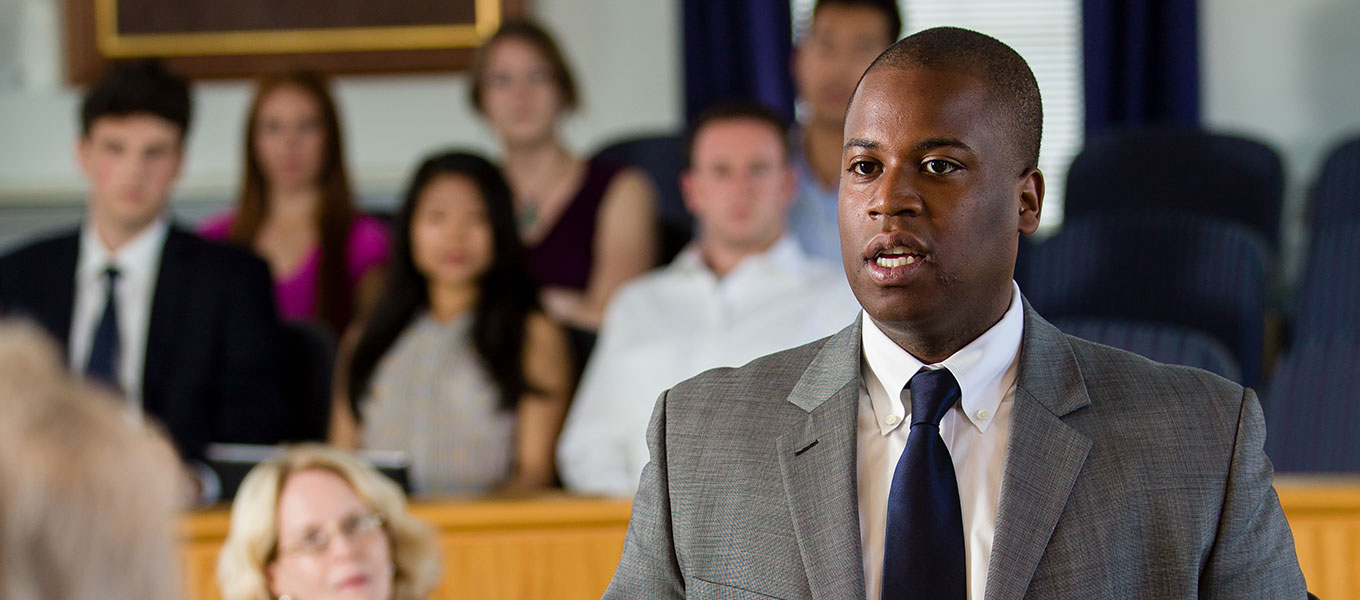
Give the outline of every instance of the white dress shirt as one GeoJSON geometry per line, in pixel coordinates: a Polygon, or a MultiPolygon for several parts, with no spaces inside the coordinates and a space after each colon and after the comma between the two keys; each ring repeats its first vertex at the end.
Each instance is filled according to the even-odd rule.
{"type": "Polygon", "coordinates": [[[105,270],[112,265],[120,271],[115,286],[119,340],[117,374],[130,410],[139,415],[142,405],[142,388],[150,314],[162,253],[169,228],[168,220],[163,216],[127,242],[115,252],[110,252],[93,225],[87,221],[82,227],[75,281],[75,295],[69,342],[69,361],[73,369],[83,372],[88,362],[93,333],[104,313],[107,290],[105,270]]]}
{"type": "Polygon", "coordinates": [[[963,528],[968,598],[975,600],[983,598],[997,515],[1006,451],[1010,436],[1010,423],[1023,325],[1023,306],[1018,286],[1014,285],[1010,307],[997,324],[942,362],[927,366],[888,338],[866,313],[862,326],[863,358],[857,433],[858,498],[867,600],[879,600],[881,593],[887,507],[894,472],[907,442],[910,426],[910,391],[903,388],[920,369],[947,368],[960,384],[961,400],[940,422],[940,435],[950,452],[959,489],[963,528]]]}
{"type": "Polygon", "coordinates": [[[715,366],[739,366],[755,358],[827,336],[851,324],[859,308],[840,266],[807,255],[791,235],[786,235],[765,252],[745,258],[722,279],[715,276],[692,245],[666,267],[652,272],[619,289],[609,304],[594,353],[586,369],[559,442],[557,463],[566,486],[575,492],[626,496],[635,492],[643,468],[649,459],[645,436],[650,414],[660,393],[683,380],[715,366]]]}

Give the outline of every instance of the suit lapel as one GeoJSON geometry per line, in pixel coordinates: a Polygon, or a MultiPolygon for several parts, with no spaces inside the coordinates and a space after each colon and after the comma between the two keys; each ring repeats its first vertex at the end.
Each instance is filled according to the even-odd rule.
{"type": "MultiPolygon", "coordinates": [[[[63,349],[63,358],[69,359],[70,331],[74,309],[75,281],[79,260],[80,235],[78,231],[62,238],[56,246],[52,262],[53,268],[47,271],[47,278],[42,284],[41,290],[36,296],[35,315],[59,342],[63,349]]],[[[71,365],[72,369],[84,366],[71,365]]]]}
{"type": "Polygon", "coordinates": [[[176,330],[187,325],[182,317],[184,302],[185,282],[195,275],[189,269],[193,257],[187,256],[194,251],[183,239],[187,234],[172,225],[167,235],[161,258],[151,306],[143,375],[143,401],[149,411],[161,408],[151,404],[160,401],[158,391],[162,389],[169,370],[168,361],[174,356],[176,330]]]}
{"type": "Polygon", "coordinates": [[[999,600],[1023,598],[1091,447],[1091,440],[1064,423],[1061,417],[1089,405],[1085,384],[1071,347],[1062,333],[1037,315],[1026,300],[1024,334],[1020,354],[1019,374],[1012,415],[1011,438],[1007,452],[998,512],[997,524],[988,571],[986,600],[999,600]]]}
{"type": "Polygon", "coordinates": [[[776,446],[781,474],[810,588],[815,599],[864,598],[862,554],[860,541],[856,476],[856,428],[859,389],[860,323],[856,322],[831,338],[809,365],[789,396],[789,401],[807,412],[806,418],[787,430],[778,440],[776,446]]]}

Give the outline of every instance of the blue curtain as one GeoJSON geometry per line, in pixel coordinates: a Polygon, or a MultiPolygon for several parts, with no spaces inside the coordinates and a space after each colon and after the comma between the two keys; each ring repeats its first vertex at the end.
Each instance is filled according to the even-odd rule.
{"type": "Polygon", "coordinates": [[[792,40],[791,8],[789,0],[683,0],[686,114],[690,121],[714,104],[735,99],[760,101],[790,121],[793,116],[794,91],[790,71],[792,40]]]}
{"type": "Polygon", "coordinates": [[[1165,124],[1194,126],[1199,123],[1200,111],[1197,0],[1083,0],[1085,123],[1088,137],[1108,129],[1125,126],[1165,124]]]}

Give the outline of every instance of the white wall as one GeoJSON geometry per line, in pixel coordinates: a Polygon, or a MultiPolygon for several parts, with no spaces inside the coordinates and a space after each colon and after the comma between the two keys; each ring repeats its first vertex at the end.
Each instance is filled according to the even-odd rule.
{"type": "MultiPolygon", "coordinates": [[[[1284,159],[1287,175],[1286,228],[1287,261],[1297,263],[1303,232],[1302,221],[1305,193],[1321,164],[1324,153],[1345,136],[1360,135],[1360,30],[1360,3],[1356,0],[1201,0],[1201,31],[1203,114],[1207,127],[1247,134],[1273,145],[1284,159]]],[[[1193,164],[1167,167],[1194,169],[1193,164]]]]}
{"type": "MultiPolygon", "coordinates": [[[[579,80],[584,97],[583,109],[568,121],[565,132],[569,145],[585,152],[620,134],[680,127],[684,115],[678,2],[622,0],[533,0],[533,15],[555,32],[579,80]]],[[[494,153],[497,147],[466,102],[466,78],[460,74],[344,77],[336,82],[352,173],[362,193],[370,199],[392,196],[423,153],[450,145],[469,146],[494,153]]],[[[22,90],[0,90],[0,205],[62,206],[80,202],[85,188],[72,159],[72,146],[76,138],[79,91],[51,83],[22,90]]],[[[191,128],[187,161],[176,203],[222,202],[231,196],[239,172],[241,132],[251,87],[244,81],[201,83],[195,91],[195,119],[191,128]]],[[[19,0],[31,4],[58,0],[19,0]]],[[[0,230],[8,219],[0,212],[0,230]]]]}

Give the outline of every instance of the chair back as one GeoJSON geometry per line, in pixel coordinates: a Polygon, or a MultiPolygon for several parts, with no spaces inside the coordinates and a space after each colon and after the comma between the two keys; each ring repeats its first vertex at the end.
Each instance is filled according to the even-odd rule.
{"type": "Polygon", "coordinates": [[[1360,221],[1360,136],[1341,144],[1330,152],[1324,162],[1312,192],[1311,217],[1314,231],[1339,223],[1360,221]]]}
{"type": "Polygon", "coordinates": [[[1267,245],[1255,231],[1233,222],[1206,218],[1141,218],[1108,216],[1069,219],[1055,236],[1023,251],[1015,275],[1028,300],[1040,314],[1051,320],[1074,318],[1100,318],[1159,323],[1201,330],[1214,336],[1231,349],[1242,372],[1241,382],[1253,386],[1259,381],[1263,353],[1269,254],[1267,245]]]}
{"type": "Polygon", "coordinates": [[[594,154],[594,159],[640,169],[650,177],[657,190],[659,203],[658,210],[660,232],[662,237],[660,263],[669,262],[694,235],[694,220],[685,208],[679,181],[687,161],[684,135],[672,134],[654,134],[625,138],[610,143],[594,154]]]}
{"type": "Polygon", "coordinates": [[[1360,473],[1360,405],[1360,337],[1349,335],[1331,335],[1321,338],[1300,339],[1286,355],[1275,371],[1264,401],[1268,433],[1266,443],[1267,452],[1277,472],[1339,472],[1360,473]]]}
{"type": "Polygon", "coordinates": [[[1153,323],[1094,318],[1058,319],[1054,324],[1069,335],[1132,352],[1158,362],[1199,368],[1241,383],[1241,370],[1231,351],[1220,340],[1205,332],[1185,327],[1153,323]]]}
{"type": "Polygon", "coordinates": [[[1165,127],[1117,131],[1090,139],[1074,160],[1068,173],[1063,213],[1075,217],[1112,212],[1169,215],[1180,214],[1216,217],[1244,223],[1261,234],[1272,248],[1278,248],[1284,184],[1282,160],[1271,147],[1251,139],[1194,129],[1165,127]]]}
{"type": "Polygon", "coordinates": [[[290,426],[284,438],[288,442],[326,441],[329,425],[333,371],[336,357],[336,341],[328,329],[321,324],[305,321],[284,321],[281,328],[284,333],[285,355],[284,385],[285,397],[289,404],[290,426]]]}
{"type": "Polygon", "coordinates": [[[1360,221],[1340,224],[1315,231],[1296,305],[1294,335],[1302,338],[1323,336],[1335,332],[1348,332],[1360,335],[1360,221]]]}

